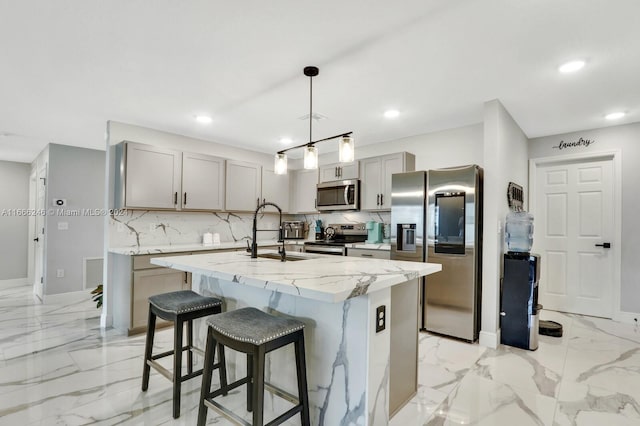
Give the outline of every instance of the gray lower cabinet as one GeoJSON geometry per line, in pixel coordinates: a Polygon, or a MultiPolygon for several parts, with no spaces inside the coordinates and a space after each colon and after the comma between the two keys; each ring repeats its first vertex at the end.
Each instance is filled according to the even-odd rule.
{"type": "MultiPolygon", "coordinates": [[[[151,269],[143,270],[133,272],[132,300],[131,307],[131,327],[128,334],[132,334],[146,330],[148,318],[148,298],[154,295],[169,292],[187,289],[187,284],[190,282],[189,273],[165,268],[155,268],[151,269]]],[[[163,324],[165,321],[158,318],[158,325],[163,324]]]]}

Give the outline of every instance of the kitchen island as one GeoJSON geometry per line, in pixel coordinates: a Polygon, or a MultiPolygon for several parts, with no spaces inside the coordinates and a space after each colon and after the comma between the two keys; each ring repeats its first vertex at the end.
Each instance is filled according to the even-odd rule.
{"type": "MultiPolygon", "coordinates": [[[[441,265],[433,264],[297,253],[286,262],[264,257],[253,259],[243,251],[155,258],[150,261],[154,264],[193,273],[192,290],[205,295],[214,295],[223,299],[227,311],[248,306],[252,306],[273,314],[294,317],[304,322],[311,423],[315,425],[338,425],[342,424],[387,425],[390,416],[389,403],[390,381],[405,383],[417,380],[417,351],[409,356],[409,377],[394,377],[394,337],[417,342],[418,322],[418,278],[441,270],[441,265]],[[403,320],[392,321],[394,309],[396,313],[409,313],[403,320]],[[379,320],[385,320],[381,331],[379,320]]],[[[296,395],[293,346],[270,354],[267,359],[266,380],[296,395]]],[[[227,366],[230,378],[243,377],[246,363],[244,356],[231,353],[227,355],[227,366]]],[[[288,402],[266,393],[265,406],[281,413],[289,407],[288,402]]],[[[204,321],[199,323],[197,334],[201,342],[206,333],[204,321]]],[[[258,254],[277,257],[276,251],[261,250],[258,254]]]]}

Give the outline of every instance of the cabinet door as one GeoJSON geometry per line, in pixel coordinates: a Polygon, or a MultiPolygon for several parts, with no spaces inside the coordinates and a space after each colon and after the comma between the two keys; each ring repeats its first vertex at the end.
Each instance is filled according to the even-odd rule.
{"type": "Polygon", "coordinates": [[[320,182],[321,183],[339,180],[358,179],[359,177],[359,162],[351,162],[349,163],[336,163],[319,166],[320,182]]]}
{"type": "Polygon", "coordinates": [[[401,173],[405,171],[403,153],[396,154],[385,156],[381,158],[381,170],[382,182],[380,202],[379,209],[390,210],[391,208],[391,194],[392,174],[397,173],[401,173]]]}
{"type": "Polygon", "coordinates": [[[280,175],[275,174],[274,171],[263,168],[262,179],[262,202],[267,201],[272,202],[279,206],[282,210],[285,213],[289,212],[290,186],[289,188],[290,174],[280,175]]]}
{"type": "Polygon", "coordinates": [[[319,167],[319,179],[320,183],[328,182],[332,181],[339,180],[338,166],[337,162],[333,164],[330,164],[319,167]]]}
{"type": "Polygon", "coordinates": [[[257,208],[258,202],[261,198],[261,166],[256,164],[236,161],[227,160],[226,165],[226,180],[225,209],[231,211],[253,211],[257,208]]]}
{"type": "Polygon", "coordinates": [[[181,175],[181,152],[137,143],[126,142],[125,207],[134,208],[174,209],[178,207],[181,175]]]}
{"type": "Polygon", "coordinates": [[[371,158],[360,160],[361,171],[362,169],[361,192],[361,210],[376,210],[380,208],[380,201],[382,174],[381,161],[379,157],[375,157],[371,158]]]}
{"type": "Polygon", "coordinates": [[[318,170],[297,170],[292,172],[292,192],[293,196],[292,203],[292,209],[290,213],[316,213],[316,198],[318,178],[318,170]]]}
{"type": "Polygon", "coordinates": [[[358,179],[359,177],[359,162],[352,162],[348,163],[338,163],[339,171],[339,180],[358,179]]]}
{"type": "MultiPolygon", "coordinates": [[[[153,295],[175,291],[182,290],[186,280],[185,277],[186,273],[167,268],[157,268],[133,272],[133,282],[131,312],[131,330],[135,332],[140,331],[146,328],[148,317],[148,297],[153,295]]],[[[158,319],[158,323],[164,322],[158,319]]]]}
{"type": "Polygon", "coordinates": [[[183,153],[182,166],[182,192],[181,201],[183,210],[221,210],[224,208],[225,176],[224,159],[208,155],[189,153],[183,153]]]}
{"type": "Polygon", "coordinates": [[[375,259],[381,259],[390,260],[390,251],[388,250],[369,249],[351,248],[347,248],[347,256],[356,257],[370,258],[375,259]]]}

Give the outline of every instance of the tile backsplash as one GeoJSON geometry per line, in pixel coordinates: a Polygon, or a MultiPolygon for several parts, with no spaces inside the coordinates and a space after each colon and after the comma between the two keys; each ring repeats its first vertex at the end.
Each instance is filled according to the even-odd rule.
{"type": "MultiPolygon", "coordinates": [[[[251,239],[253,213],[212,212],[176,212],[133,210],[128,210],[125,215],[111,217],[109,223],[109,247],[142,247],[187,244],[197,244],[202,242],[202,235],[207,232],[220,234],[220,242],[234,242],[251,239]]],[[[309,224],[311,230],[315,225],[315,220],[320,219],[324,226],[334,223],[352,223],[374,221],[386,223],[390,223],[390,212],[335,212],[303,215],[283,215],[283,220],[302,220],[309,224]]],[[[278,214],[266,213],[259,216],[259,229],[278,229],[278,214]]],[[[276,239],[278,233],[260,232],[257,239],[276,239]]],[[[314,240],[315,234],[309,231],[308,238],[314,240]]]]}

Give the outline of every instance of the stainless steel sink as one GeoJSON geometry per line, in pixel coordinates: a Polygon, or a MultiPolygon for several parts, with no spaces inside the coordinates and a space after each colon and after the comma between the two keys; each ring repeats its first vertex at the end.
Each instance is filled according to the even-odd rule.
{"type": "MultiPolygon", "coordinates": [[[[279,260],[281,260],[281,255],[278,253],[258,253],[257,257],[260,258],[279,260]]],[[[310,257],[306,257],[298,256],[291,254],[286,254],[285,259],[287,261],[297,261],[306,260],[310,259],[310,257]]]]}

